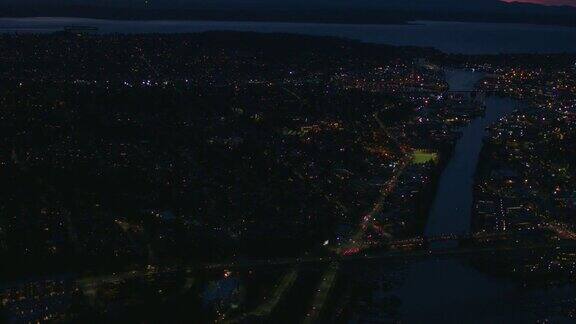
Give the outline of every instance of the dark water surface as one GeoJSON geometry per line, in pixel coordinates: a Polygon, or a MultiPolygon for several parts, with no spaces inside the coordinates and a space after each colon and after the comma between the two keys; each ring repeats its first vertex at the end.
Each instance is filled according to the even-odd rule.
{"type": "MultiPolygon", "coordinates": [[[[402,299],[401,309],[402,319],[410,323],[532,323],[539,319],[535,305],[574,296],[574,287],[527,290],[514,283],[501,279],[491,277],[473,268],[460,259],[440,258],[415,262],[409,269],[404,284],[392,293],[402,299]]],[[[486,113],[484,117],[478,117],[462,129],[462,136],[457,143],[453,156],[442,173],[437,193],[425,232],[428,235],[469,233],[470,229],[472,199],[473,179],[486,132],[485,128],[511,112],[519,106],[519,102],[508,98],[488,97],[486,101],[486,113]]],[[[446,75],[452,90],[471,90],[483,74],[465,71],[449,71],[446,75]]],[[[565,319],[555,319],[562,324],[565,319]]]]}
{"type": "MultiPolygon", "coordinates": [[[[369,42],[399,45],[430,46],[447,52],[477,54],[481,53],[548,52],[576,52],[576,28],[507,24],[438,22],[424,22],[408,25],[361,25],[243,22],[180,21],[118,21],[72,18],[0,18],[0,33],[44,33],[57,31],[68,25],[98,26],[100,33],[181,33],[223,30],[266,32],[279,32],[342,37],[369,42]]],[[[532,313],[526,311],[525,304],[531,302],[574,296],[574,290],[552,289],[527,292],[515,284],[487,276],[457,259],[442,258],[414,262],[408,271],[405,283],[392,293],[401,299],[401,315],[408,323],[498,323],[533,322],[538,318],[532,313]]],[[[442,174],[425,233],[429,235],[467,233],[470,229],[473,178],[485,133],[485,128],[513,110],[519,103],[508,98],[488,97],[486,115],[475,119],[463,129],[452,158],[442,174]]],[[[465,71],[450,71],[447,76],[452,90],[470,90],[482,74],[465,71]]]]}
{"type": "Polygon", "coordinates": [[[62,30],[64,26],[90,26],[97,27],[101,33],[184,33],[227,30],[234,31],[246,31],[272,33],[291,33],[322,36],[332,36],[352,39],[366,42],[404,46],[432,47],[450,53],[481,54],[516,53],[547,53],[576,52],[576,28],[557,26],[547,26],[522,24],[444,22],[421,21],[403,25],[377,25],[343,24],[262,22],[177,21],[130,21],[77,18],[38,17],[36,18],[0,18],[0,32],[9,33],[44,33],[62,30]]]}
{"type": "MultiPolygon", "coordinates": [[[[403,317],[410,322],[433,321],[470,323],[476,321],[483,322],[496,320],[511,310],[502,307],[505,295],[510,291],[511,286],[488,277],[455,259],[440,259],[416,262],[409,271],[405,284],[397,292],[403,302],[402,307],[403,317]]],[[[462,136],[458,141],[452,157],[441,176],[437,192],[424,234],[428,236],[447,234],[462,234],[470,231],[473,179],[484,138],[486,134],[485,128],[513,110],[516,103],[512,100],[495,97],[487,98],[485,116],[476,118],[462,129],[462,136]]],[[[451,90],[473,90],[477,81],[482,78],[483,74],[466,71],[447,71],[447,79],[451,90]]]]}
{"type": "MultiPolygon", "coordinates": [[[[516,100],[491,96],[486,99],[486,108],[484,117],[475,118],[472,122],[462,129],[462,136],[457,142],[453,156],[441,176],[438,189],[427,224],[425,235],[430,236],[456,234],[467,234],[470,229],[470,221],[473,193],[473,182],[480,152],[483,145],[483,140],[487,133],[486,128],[510,113],[520,104],[516,100]]],[[[477,73],[462,71],[448,71],[447,78],[451,90],[473,90],[476,83],[482,77],[482,73],[477,73]]]]}

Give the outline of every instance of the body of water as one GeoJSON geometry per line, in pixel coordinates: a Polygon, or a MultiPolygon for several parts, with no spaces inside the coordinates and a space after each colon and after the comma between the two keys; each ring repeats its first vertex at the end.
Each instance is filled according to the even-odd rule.
{"type": "MultiPolygon", "coordinates": [[[[425,235],[430,236],[467,234],[470,230],[471,221],[470,217],[473,198],[473,182],[480,152],[483,145],[483,140],[487,133],[486,128],[513,111],[519,104],[516,100],[491,96],[486,99],[486,106],[485,115],[474,119],[467,126],[462,129],[462,134],[456,145],[453,156],[447,165],[441,176],[438,189],[428,220],[425,235]]],[[[482,78],[484,74],[465,71],[449,71],[446,76],[451,90],[460,91],[474,90],[476,82],[482,78]]]]}
{"type": "Polygon", "coordinates": [[[48,33],[62,30],[66,26],[90,26],[97,27],[100,33],[190,33],[210,31],[245,31],[269,33],[290,33],[310,35],[340,37],[374,43],[407,46],[432,47],[448,53],[481,54],[516,53],[545,53],[576,52],[576,28],[556,26],[548,26],[521,24],[443,22],[421,21],[403,25],[378,25],[344,24],[261,22],[184,21],[128,21],[75,18],[40,17],[36,18],[0,18],[0,32],[9,33],[48,33]]]}
{"type": "MultiPolygon", "coordinates": [[[[392,293],[400,298],[402,302],[400,311],[404,320],[410,323],[438,322],[443,323],[504,323],[521,322],[532,323],[539,320],[537,306],[566,298],[574,298],[574,287],[551,288],[528,290],[516,283],[487,275],[470,266],[461,259],[438,258],[419,261],[410,266],[404,284],[392,293]]],[[[486,115],[476,118],[462,129],[462,135],[457,143],[452,157],[441,176],[437,192],[425,231],[425,235],[456,234],[468,233],[470,229],[474,176],[484,139],[487,134],[485,128],[521,105],[517,100],[492,96],[486,99],[486,115]]],[[[452,90],[472,90],[483,74],[466,71],[447,71],[447,80],[452,90]]],[[[563,323],[568,319],[558,318],[556,322],[563,323]]]]}
{"type": "MultiPolygon", "coordinates": [[[[456,323],[483,322],[490,322],[510,314],[509,305],[505,307],[505,298],[512,290],[511,285],[495,280],[466,265],[456,259],[430,259],[414,263],[408,272],[405,284],[396,292],[402,301],[403,317],[410,322],[419,322],[426,321],[456,323]]],[[[512,111],[517,103],[513,100],[496,97],[487,98],[485,116],[476,118],[462,129],[462,135],[457,142],[453,155],[442,174],[424,234],[430,236],[448,234],[461,234],[470,232],[473,182],[476,168],[486,132],[485,128],[512,111]]],[[[447,72],[446,76],[451,90],[465,91],[474,89],[477,82],[483,77],[482,73],[456,70],[447,72]]]]}
{"type": "MultiPolygon", "coordinates": [[[[96,26],[100,33],[185,33],[224,30],[333,36],[383,44],[433,47],[446,52],[471,54],[576,52],[576,28],[510,24],[438,22],[421,22],[405,25],[371,25],[251,22],[171,21],[118,21],[76,18],[2,18],[0,22],[0,33],[47,33],[62,30],[64,26],[96,26]]],[[[553,299],[566,291],[551,290],[527,292],[517,285],[487,276],[457,259],[425,259],[413,264],[408,271],[405,283],[392,293],[400,298],[402,318],[412,323],[442,322],[447,323],[486,323],[533,322],[537,319],[533,314],[526,312],[523,304],[527,301],[553,299]]],[[[473,179],[485,135],[485,128],[512,111],[519,103],[508,98],[488,97],[486,103],[486,115],[475,119],[462,130],[462,135],[456,145],[453,155],[441,177],[426,229],[426,235],[459,234],[470,232],[473,179]]],[[[471,90],[482,74],[464,71],[451,71],[446,75],[452,90],[471,90]]]]}

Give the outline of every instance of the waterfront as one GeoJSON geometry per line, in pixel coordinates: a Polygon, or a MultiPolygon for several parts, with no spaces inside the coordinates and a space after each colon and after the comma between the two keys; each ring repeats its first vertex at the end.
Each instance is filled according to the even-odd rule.
{"type": "MultiPolygon", "coordinates": [[[[430,259],[414,263],[408,271],[406,281],[397,293],[402,301],[401,311],[404,318],[410,322],[420,322],[426,320],[453,322],[460,320],[471,321],[492,320],[511,310],[506,309],[503,296],[512,287],[485,275],[456,259],[430,259]]],[[[495,97],[488,97],[486,103],[485,116],[476,118],[461,130],[462,134],[456,145],[453,155],[442,174],[425,231],[426,236],[458,234],[468,233],[470,229],[473,178],[483,140],[486,134],[485,127],[513,110],[516,103],[510,99],[495,97]]],[[[451,90],[462,91],[473,90],[476,84],[482,77],[482,73],[455,70],[447,72],[447,80],[451,90]]]]}
{"type": "Polygon", "coordinates": [[[0,32],[9,33],[47,33],[61,31],[66,26],[90,26],[97,27],[100,33],[123,33],[127,34],[144,33],[193,33],[211,31],[237,31],[275,33],[291,33],[318,36],[330,36],[358,40],[365,42],[401,46],[432,47],[448,53],[481,54],[524,53],[549,53],[576,52],[576,28],[557,26],[548,26],[521,24],[445,22],[418,21],[403,25],[339,24],[306,23],[258,22],[193,21],[130,21],[77,18],[40,17],[36,18],[0,18],[0,32]]]}
{"type": "MultiPolygon", "coordinates": [[[[435,322],[452,323],[504,323],[514,321],[534,322],[539,319],[534,306],[542,298],[551,302],[574,294],[570,287],[546,288],[530,290],[515,282],[486,274],[471,266],[468,259],[432,258],[414,262],[407,270],[405,280],[401,287],[393,292],[402,301],[400,309],[401,318],[410,323],[435,322]]],[[[462,135],[456,145],[453,155],[442,174],[437,192],[425,232],[425,236],[466,234],[470,232],[472,199],[474,176],[487,127],[520,106],[519,102],[513,99],[491,96],[486,99],[486,116],[478,117],[462,129],[462,135]]],[[[447,79],[451,90],[465,91],[472,90],[477,82],[483,75],[474,71],[447,71],[447,79]]],[[[431,248],[444,248],[446,243],[431,248]]]]}
{"type": "Polygon", "coordinates": [[[426,49],[393,48],[340,40],[293,35],[224,32],[199,34],[2,35],[2,120],[4,139],[1,210],[7,215],[0,220],[0,252],[11,265],[3,269],[0,315],[22,322],[50,319],[69,322],[102,321],[140,322],[144,320],[177,322],[179,318],[194,318],[198,322],[235,319],[239,322],[371,322],[558,322],[556,316],[576,318],[576,295],[570,280],[576,268],[571,218],[570,195],[573,191],[573,115],[576,81],[573,56],[445,56],[426,49]],[[448,71],[449,92],[443,67],[462,66],[487,73],[480,88],[511,98],[519,98],[531,108],[486,127],[519,104],[511,99],[488,97],[486,114],[477,103],[469,104],[453,91],[469,92],[483,74],[461,71],[448,71]]]}
{"type": "MultiPolygon", "coordinates": [[[[442,174],[435,199],[429,217],[425,235],[428,236],[469,234],[470,228],[470,220],[472,201],[473,179],[486,132],[486,128],[502,117],[512,112],[519,103],[511,99],[491,96],[486,99],[485,115],[477,118],[461,130],[461,136],[456,145],[453,156],[442,174]]],[[[476,82],[482,78],[482,73],[462,71],[448,71],[447,80],[452,91],[469,91],[474,89],[476,82]]]]}

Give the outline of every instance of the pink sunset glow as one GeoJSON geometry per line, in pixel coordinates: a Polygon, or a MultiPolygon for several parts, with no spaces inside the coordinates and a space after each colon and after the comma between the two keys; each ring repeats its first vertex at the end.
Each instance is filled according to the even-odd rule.
{"type": "Polygon", "coordinates": [[[521,2],[538,4],[545,5],[562,5],[575,6],[576,8],[576,0],[503,0],[501,1],[508,2],[521,2]]]}

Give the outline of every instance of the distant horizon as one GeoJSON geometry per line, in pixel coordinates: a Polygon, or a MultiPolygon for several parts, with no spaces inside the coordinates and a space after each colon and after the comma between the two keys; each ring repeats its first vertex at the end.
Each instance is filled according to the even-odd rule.
{"type": "Polygon", "coordinates": [[[571,6],[576,7],[576,0],[500,0],[509,3],[519,2],[520,3],[529,3],[548,6],[571,6]]]}
{"type": "Polygon", "coordinates": [[[211,1],[197,0],[154,0],[144,1],[122,0],[0,0],[3,5],[0,13],[0,17],[78,17],[116,19],[234,21],[328,22],[332,23],[377,24],[403,24],[409,21],[453,21],[523,23],[545,25],[559,25],[576,27],[576,0],[392,0],[312,0],[215,0],[211,1]]]}
{"type": "MultiPolygon", "coordinates": [[[[159,3],[160,3],[165,7],[172,5],[182,6],[194,4],[202,4],[204,1],[194,0],[189,0],[157,1],[152,0],[137,2],[139,1],[121,0],[104,1],[92,0],[71,0],[49,1],[27,0],[0,0],[0,4],[29,4],[68,5],[73,4],[77,5],[81,4],[86,5],[100,5],[107,6],[124,5],[140,7],[145,6],[151,6],[158,7],[159,3]]],[[[576,0],[497,0],[506,3],[527,3],[548,6],[569,6],[576,7],[576,0]]],[[[227,0],[222,1],[212,1],[216,2],[234,4],[241,4],[243,5],[260,3],[260,1],[258,0],[251,0],[247,1],[243,0],[227,0]]],[[[316,1],[312,0],[309,4],[328,3],[341,4],[347,1],[333,1],[320,0],[316,1]]],[[[296,0],[289,1],[281,0],[272,2],[277,4],[294,2],[299,3],[303,0],[296,0]]],[[[484,0],[485,3],[496,2],[493,0],[484,0]]],[[[365,3],[378,3],[378,1],[365,1],[365,3]]],[[[386,4],[387,0],[379,3],[382,4],[386,4]]],[[[266,3],[268,1],[265,1],[261,3],[266,3]]],[[[482,3],[483,1],[479,1],[478,3],[482,3]]]]}

